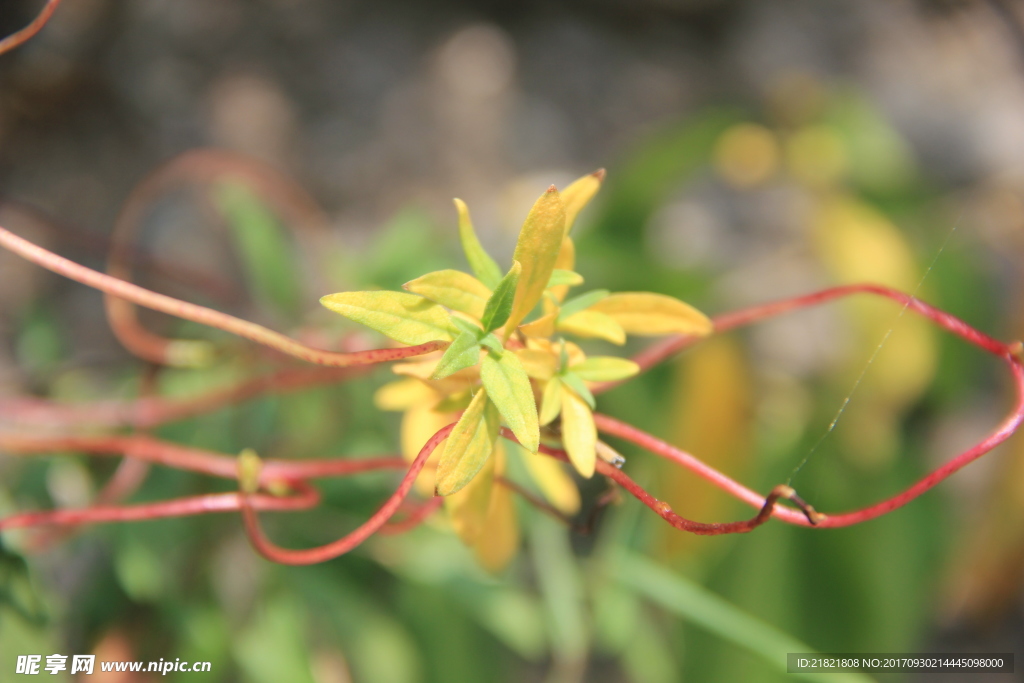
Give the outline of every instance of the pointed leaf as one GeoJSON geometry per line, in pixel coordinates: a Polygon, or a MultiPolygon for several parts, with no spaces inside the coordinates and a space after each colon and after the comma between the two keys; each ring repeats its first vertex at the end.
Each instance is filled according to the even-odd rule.
{"type": "Polygon", "coordinates": [[[436,487],[437,495],[447,496],[458,491],[468,484],[481,469],[492,452],[497,437],[499,426],[498,415],[485,390],[480,390],[473,398],[447,439],[445,450],[438,464],[436,475],[436,487]]]}
{"type": "Polygon", "coordinates": [[[607,356],[595,356],[586,358],[582,363],[572,366],[571,370],[583,380],[595,382],[617,381],[637,374],[641,367],[631,360],[607,356]]]}
{"type": "Polygon", "coordinates": [[[520,262],[514,259],[512,267],[497,286],[493,293],[487,301],[481,319],[485,331],[489,332],[498,328],[505,324],[511,312],[515,293],[522,269],[520,262]]]}
{"type": "Polygon", "coordinates": [[[454,337],[451,324],[451,317],[444,308],[418,295],[387,291],[367,291],[363,292],[343,292],[324,296],[320,300],[321,304],[333,311],[382,333],[395,340],[410,345],[416,345],[436,340],[449,341],[454,337]]]}
{"type": "Polygon", "coordinates": [[[448,269],[429,273],[404,284],[403,288],[449,308],[464,313],[478,319],[483,315],[486,303],[491,294],[490,289],[471,275],[455,270],[448,269]]]}
{"type": "Polygon", "coordinates": [[[610,293],[608,290],[600,289],[602,290],[593,290],[573,298],[567,301],[561,305],[560,310],[559,319],[563,320],[577,313],[589,308],[600,301],[608,297],[610,293]]]}
{"type": "Polygon", "coordinates": [[[451,316],[451,321],[458,330],[463,333],[468,333],[478,338],[480,338],[484,334],[482,329],[477,325],[458,316],[451,316]]]}
{"type": "Polygon", "coordinates": [[[582,379],[578,375],[571,371],[567,371],[560,375],[562,382],[569,387],[593,409],[596,407],[596,401],[593,395],[582,379]]]}
{"type": "Polygon", "coordinates": [[[590,478],[594,473],[596,457],[596,428],[591,410],[587,403],[568,387],[563,385],[562,390],[562,435],[563,445],[572,464],[583,477],[590,478]]]}
{"type": "Polygon", "coordinates": [[[570,333],[581,337],[603,339],[617,345],[623,345],[626,340],[626,334],[621,325],[610,316],[592,309],[587,309],[558,322],[556,326],[557,330],[570,333]]]}
{"type": "Polygon", "coordinates": [[[570,270],[554,269],[547,286],[549,288],[560,286],[576,286],[584,283],[584,278],[579,274],[570,270]]]}
{"type": "Polygon", "coordinates": [[[453,199],[459,215],[459,229],[462,245],[469,264],[474,273],[481,282],[491,289],[497,286],[502,277],[500,268],[497,264],[484,249],[477,238],[470,216],[468,208],[461,199],[453,199]]]}
{"type": "Polygon", "coordinates": [[[627,333],[639,335],[688,334],[704,336],[713,332],[713,324],[704,314],[691,306],[670,296],[646,292],[635,292],[631,293],[615,293],[594,304],[592,309],[607,314],[617,321],[627,333]]]}
{"type": "Polygon", "coordinates": [[[533,206],[521,230],[513,258],[522,264],[522,271],[516,293],[512,312],[505,326],[506,337],[528,315],[540,300],[552,273],[561,245],[565,222],[565,210],[557,190],[552,186],[533,206]]]}
{"type": "MultiPolygon", "coordinates": [[[[575,248],[572,238],[567,235],[563,238],[559,254],[555,263],[555,268],[559,270],[573,271],[575,267],[575,248]]],[[[550,291],[557,301],[564,301],[570,287],[566,285],[559,285],[551,288],[550,291]]]]}
{"type": "Polygon", "coordinates": [[[558,377],[553,377],[546,383],[542,397],[542,404],[539,419],[541,425],[547,425],[557,418],[561,410],[561,398],[562,384],[558,377]]]}
{"type": "Polygon", "coordinates": [[[438,380],[449,376],[458,371],[477,364],[480,357],[480,346],[475,335],[464,332],[451,343],[439,361],[430,379],[438,380]]]}
{"type": "Polygon", "coordinates": [[[515,353],[504,353],[499,360],[488,354],[482,357],[481,364],[481,380],[489,395],[504,419],[523,447],[532,452],[536,452],[539,445],[539,430],[537,409],[530,381],[515,353]]]}
{"type": "Polygon", "coordinates": [[[601,169],[578,179],[565,188],[562,193],[562,199],[565,206],[566,219],[565,228],[565,235],[568,235],[578,214],[590,201],[600,188],[605,175],[605,169],[601,169]]]}
{"type": "Polygon", "coordinates": [[[580,498],[579,489],[570,474],[566,471],[564,463],[543,455],[522,452],[522,459],[530,475],[546,499],[558,510],[567,515],[575,515],[580,509],[580,498]]]}

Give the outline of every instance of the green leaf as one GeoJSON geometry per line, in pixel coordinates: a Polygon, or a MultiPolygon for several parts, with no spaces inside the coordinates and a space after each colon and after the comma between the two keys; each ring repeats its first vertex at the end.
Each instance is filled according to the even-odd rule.
{"type": "Polygon", "coordinates": [[[296,255],[291,243],[277,218],[251,189],[237,182],[226,182],[215,186],[213,193],[214,203],[226,219],[236,246],[239,251],[247,283],[256,299],[290,316],[301,308],[301,296],[296,255]]]}
{"type": "Polygon", "coordinates": [[[602,290],[593,290],[573,298],[562,304],[559,316],[559,322],[577,313],[589,308],[610,295],[608,290],[600,289],[602,290]]]}
{"type": "Polygon", "coordinates": [[[636,375],[640,370],[640,366],[632,360],[614,357],[602,356],[588,357],[582,362],[572,366],[571,370],[583,380],[596,382],[617,381],[636,375]]]}
{"type": "Polygon", "coordinates": [[[560,375],[561,381],[567,386],[589,405],[591,409],[596,409],[596,402],[594,396],[579,375],[572,371],[567,371],[560,375]]]}
{"type": "Polygon", "coordinates": [[[512,305],[522,268],[520,262],[514,260],[511,268],[494,290],[487,302],[481,320],[484,330],[489,332],[502,326],[507,321],[512,309],[512,305]]]}
{"type": "Polygon", "coordinates": [[[463,332],[449,346],[439,361],[430,379],[442,379],[460,370],[478,364],[480,357],[480,346],[475,334],[463,332]]]}
{"type": "Polygon", "coordinates": [[[455,270],[447,269],[426,274],[404,284],[403,288],[452,309],[479,319],[484,312],[486,303],[491,296],[490,289],[471,275],[455,270]]]}
{"type": "Polygon", "coordinates": [[[479,280],[489,288],[494,289],[502,279],[501,270],[497,264],[484,249],[477,238],[470,216],[468,208],[461,199],[453,199],[459,215],[459,231],[462,244],[468,263],[479,280]]]}
{"type": "Polygon", "coordinates": [[[546,425],[552,422],[557,417],[561,410],[561,390],[562,384],[557,376],[551,378],[545,386],[542,397],[542,404],[539,419],[541,425],[546,425]]]}
{"type": "Polygon", "coordinates": [[[584,282],[584,278],[579,274],[570,270],[554,269],[546,288],[561,286],[578,286],[584,282]]]}
{"type": "MultiPolygon", "coordinates": [[[[696,582],[629,551],[621,551],[609,562],[617,580],[653,603],[713,634],[763,658],[782,674],[786,673],[787,653],[813,653],[814,649],[759,618],[748,614],[696,582]]],[[[803,673],[788,675],[806,680],[824,683],[871,683],[872,678],[858,673],[803,673]]]]}
{"type": "Polygon", "coordinates": [[[395,340],[410,345],[416,345],[437,340],[452,341],[451,316],[444,308],[418,295],[387,291],[363,291],[359,292],[343,292],[324,296],[320,300],[321,304],[333,311],[382,333],[395,340]]]}
{"type": "Polygon", "coordinates": [[[484,331],[479,327],[473,323],[458,316],[451,316],[451,322],[460,332],[472,334],[478,339],[484,335],[484,331]]]}
{"type": "Polygon", "coordinates": [[[496,336],[492,333],[491,333],[484,336],[480,341],[481,345],[485,346],[499,356],[504,352],[504,348],[496,336]]]}
{"type": "Polygon", "coordinates": [[[537,409],[530,381],[515,353],[504,353],[498,360],[490,354],[483,356],[481,363],[481,380],[489,395],[504,419],[523,447],[536,454],[539,444],[539,429],[537,409]]]}
{"type": "Polygon", "coordinates": [[[506,337],[532,310],[540,300],[550,278],[561,247],[565,223],[565,210],[558,192],[553,185],[534,205],[522,227],[513,257],[522,264],[522,272],[515,295],[512,312],[505,326],[506,337]]]}
{"type": "Polygon", "coordinates": [[[447,439],[444,453],[439,461],[436,476],[436,489],[437,495],[447,496],[457,492],[470,482],[483,466],[493,450],[500,424],[497,412],[488,397],[487,391],[483,389],[476,394],[447,439]]]}

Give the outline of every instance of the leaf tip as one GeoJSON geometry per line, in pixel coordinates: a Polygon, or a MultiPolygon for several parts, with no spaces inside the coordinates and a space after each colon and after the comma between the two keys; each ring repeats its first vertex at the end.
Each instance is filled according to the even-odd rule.
{"type": "Polygon", "coordinates": [[[598,180],[599,182],[603,182],[606,176],[606,169],[600,168],[590,174],[592,176],[598,180]]]}

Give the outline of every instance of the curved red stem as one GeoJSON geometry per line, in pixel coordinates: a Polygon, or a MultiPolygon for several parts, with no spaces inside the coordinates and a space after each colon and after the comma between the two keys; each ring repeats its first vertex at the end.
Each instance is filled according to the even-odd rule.
{"type": "Polygon", "coordinates": [[[62,0],[48,0],[35,19],[22,29],[0,41],[0,55],[7,52],[25,43],[37,34],[46,24],[56,10],[62,0]]]}

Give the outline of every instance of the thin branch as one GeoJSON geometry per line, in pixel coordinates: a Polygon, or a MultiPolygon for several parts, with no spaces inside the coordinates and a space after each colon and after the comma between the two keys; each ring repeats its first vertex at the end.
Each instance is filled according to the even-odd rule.
{"type": "Polygon", "coordinates": [[[302,565],[318,563],[337,557],[352,550],[377,531],[393,516],[411,489],[416,478],[435,449],[446,438],[456,423],[452,423],[441,429],[428,440],[410,466],[397,489],[375,514],[359,527],[336,541],[314,548],[299,550],[286,549],[273,543],[263,533],[256,510],[247,504],[248,496],[243,496],[242,514],[247,534],[257,551],[267,559],[276,562],[292,565],[302,565]]]}
{"type": "Polygon", "coordinates": [[[33,21],[24,28],[5,38],[0,41],[0,55],[17,48],[32,38],[44,27],[62,0],[47,0],[45,5],[33,21]]]}
{"type": "Polygon", "coordinates": [[[259,325],[224,313],[169,297],[93,270],[50,252],[0,227],[0,245],[42,267],[91,287],[142,306],[201,324],[223,330],[308,362],[333,367],[346,367],[379,363],[421,355],[446,347],[449,342],[437,341],[407,347],[378,349],[348,353],[333,352],[308,347],[284,335],[259,325]]]}

